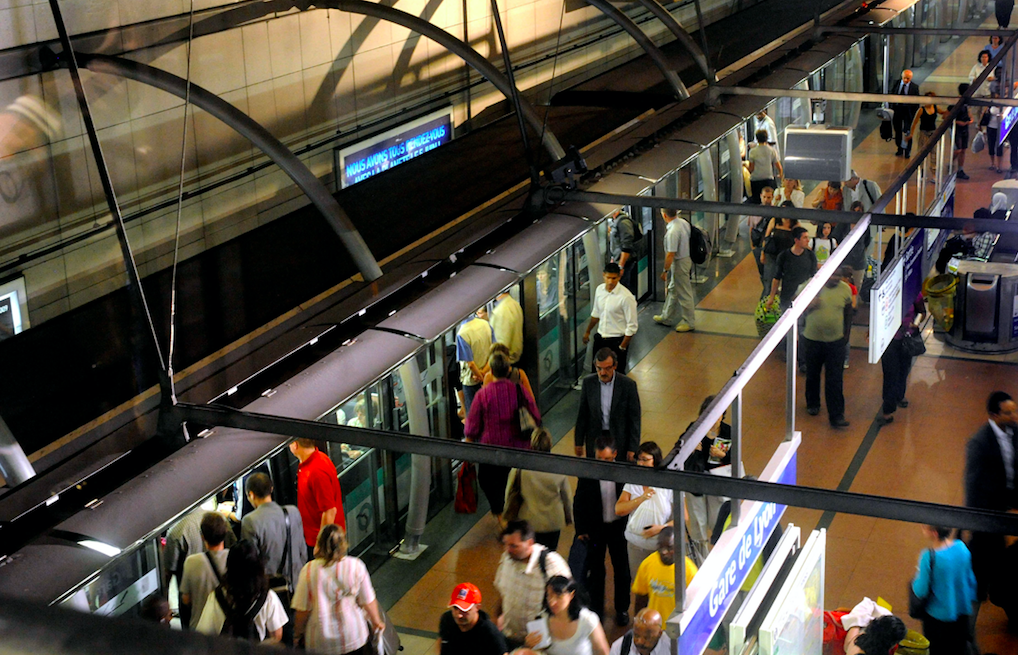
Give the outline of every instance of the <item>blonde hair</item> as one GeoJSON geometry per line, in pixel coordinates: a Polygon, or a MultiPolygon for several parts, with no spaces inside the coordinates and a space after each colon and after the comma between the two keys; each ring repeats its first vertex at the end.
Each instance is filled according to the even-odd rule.
{"type": "Polygon", "coordinates": [[[331,564],[339,561],[347,555],[349,546],[345,530],[341,527],[333,523],[322,528],[318,537],[314,553],[317,558],[325,560],[325,564],[331,564]]]}
{"type": "Polygon", "coordinates": [[[785,178],[785,182],[792,181],[794,182],[793,190],[802,190],[802,184],[801,180],[792,178],[785,178]]]}

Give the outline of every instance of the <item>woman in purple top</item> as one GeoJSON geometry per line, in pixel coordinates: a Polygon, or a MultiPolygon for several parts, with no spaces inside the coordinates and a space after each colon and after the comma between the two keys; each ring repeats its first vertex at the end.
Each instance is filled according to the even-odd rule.
{"type": "MultiPolygon", "coordinates": [[[[519,416],[519,398],[521,393],[528,410],[540,425],[540,415],[532,394],[509,379],[510,365],[504,354],[495,351],[489,359],[490,370],[495,380],[477,392],[467,417],[465,427],[466,441],[505,447],[530,449],[530,438],[521,436],[519,416]]],[[[489,503],[492,514],[501,522],[501,516],[504,506],[504,497],[510,469],[502,466],[484,464],[478,466],[478,482],[489,503]]]]}

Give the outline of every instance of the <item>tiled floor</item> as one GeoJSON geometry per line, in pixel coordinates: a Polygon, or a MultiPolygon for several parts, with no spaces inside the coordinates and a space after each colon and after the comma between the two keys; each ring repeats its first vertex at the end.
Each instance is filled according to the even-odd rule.
{"type": "MultiPolygon", "coordinates": [[[[897,411],[895,423],[880,428],[873,423],[880,406],[881,370],[866,361],[866,329],[860,325],[852,333],[851,367],[845,371],[848,429],[831,429],[824,414],[814,417],[806,415],[799,376],[796,423],[803,436],[799,457],[799,484],[942,503],[961,504],[965,442],[985,419],[982,401],[995,388],[1014,389],[1018,374],[1018,356],[973,356],[944,345],[927,329],[928,354],[917,358],[908,386],[909,408],[897,411]],[[851,476],[849,464],[860,453],[865,455],[857,472],[851,476]]],[[[655,440],[667,451],[693,419],[704,396],[716,392],[758,344],[753,316],[761,288],[752,257],[746,257],[698,303],[696,333],[680,334],[652,324],[644,329],[663,331],[663,338],[630,372],[639,383],[643,412],[643,440],[655,440]]],[[[824,517],[819,511],[790,508],[783,519],[808,530],[827,525],[828,533],[825,604],[829,609],[853,605],[864,596],[886,598],[902,616],[907,605],[906,585],[913,575],[918,555],[925,544],[917,525],[842,514],[824,517]]],[[[500,552],[494,520],[485,515],[389,611],[394,624],[405,629],[407,654],[438,653],[433,634],[454,584],[468,580],[480,586],[488,607],[497,596],[491,581],[500,552]]],[[[748,473],[759,473],[784,435],[785,365],[772,357],[744,390],[744,463],[748,473]]],[[[855,149],[855,168],[884,187],[907,164],[874,132],[855,149]]],[[[983,154],[965,167],[973,180],[959,183],[956,214],[964,215],[988,203],[990,185],[1001,176],[987,172],[983,154]]],[[[948,93],[958,77],[966,77],[982,41],[972,38],[961,44],[922,88],[948,93]]],[[[981,648],[987,652],[1018,653],[1018,639],[1006,632],[1006,621],[1001,611],[987,604],[982,608],[978,629],[981,648]]],[[[559,441],[554,451],[569,456],[572,441],[570,432],[559,441]]],[[[569,527],[562,534],[559,551],[565,555],[574,535],[569,527]]],[[[609,618],[606,629],[611,640],[623,633],[609,618]]],[[[918,627],[915,621],[905,618],[910,627],[918,627]]]]}

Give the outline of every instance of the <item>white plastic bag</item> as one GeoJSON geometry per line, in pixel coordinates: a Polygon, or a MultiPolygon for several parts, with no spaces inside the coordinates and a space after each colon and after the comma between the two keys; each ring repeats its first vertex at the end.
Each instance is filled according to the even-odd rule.
{"type": "Polygon", "coordinates": [[[978,131],[972,141],[971,146],[971,150],[974,154],[980,152],[985,149],[986,145],[986,136],[982,131],[978,131]]]}

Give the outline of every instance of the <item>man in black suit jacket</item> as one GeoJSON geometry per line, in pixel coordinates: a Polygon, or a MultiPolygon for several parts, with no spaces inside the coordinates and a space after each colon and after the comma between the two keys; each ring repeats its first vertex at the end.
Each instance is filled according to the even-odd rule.
{"type": "MultiPolygon", "coordinates": [[[[890,103],[890,108],[893,112],[892,120],[897,151],[896,156],[910,157],[911,141],[906,142],[903,149],[903,135],[910,127],[919,105],[894,103],[890,103]]],[[[891,86],[889,93],[893,95],[907,95],[920,96],[919,84],[912,82],[913,72],[905,68],[902,72],[900,81],[891,86]]]]}
{"type": "MultiPolygon", "coordinates": [[[[587,552],[582,571],[578,572],[577,579],[588,591],[592,608],[600,617],[604,610],[604,598],[606,573],[605,562],[606,551],[610,554],[614,575],[614,600],[615,618],[617,625],[624,626],[629,623],[628,610],[631,581],[626,542],[624,535],[627,519],[616,515],[614,506],[622,492],[624,484],[598,480],[579,478],[575,492],[573,514],[577,540],[585,544],[587,552]]],[[[596,440],[594,448],[597,460],[614,461],[618,455],[614,440],[607,431],[596,440]]]]}
{"type": "Polygon", "coordinates": [[[588,376],[583,380],[580,404],[574,434],[576,456],[594,458],[594,442],[606,430],[612,435],[618,448],[618,458],[633,462],[641,437],[641,413],[639,396],[636,382],[622,374],[616,372],[617,357],[610,348],[601,348],[595,355],[596,374],[588,376]],[[607,421],[605,421],[605,409],[607,409],[607,421]]]}
{"type": "MultiPolygon", "coordinates": [[[[1012,397],[1001,391],[994,391],[986,402],[989,420],[968,442],[966,451],[965,484],[965,503],[967,507],[1005,512],[1015,506],[1016,469],[1015,450],[1015,434],[1018,427],[1018,407],[1012,397]]],[[[1000,573],[1005,547],[1004,535],[999,534],[974,532],[969,543],[973,568],[977,580],[979,601],[987,597],[991,580],[1000,573]]]]}

